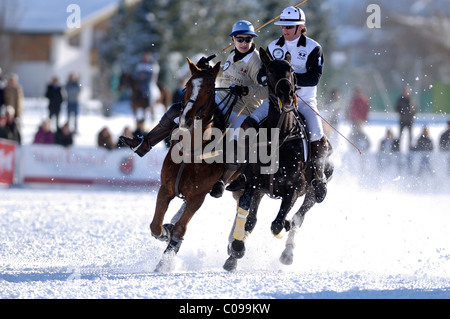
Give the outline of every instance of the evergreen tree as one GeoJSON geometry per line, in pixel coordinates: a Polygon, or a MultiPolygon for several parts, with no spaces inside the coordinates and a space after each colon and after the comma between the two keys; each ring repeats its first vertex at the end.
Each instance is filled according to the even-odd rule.
{"type": "Polygon", "coordinates": [[[131,16],[130,11],[125,4],[126,0],[121,0],[119,4],[118,11],[111,19],[107,31],[106,35],[100,46],[99,51],[102,62],[111,65],[117,64],[127,69],[129,63],[128,60],[130,43],[129,32],[131,20],[131,16]]]}
{"type": "MultiPolygon", "coordinates": [[[[134,7],[127,7],[124,0],[122,0],[118,11],[111,24],[107,38],[101,49],[101,56],[107,63],[120,65],[122,69],[133,69],[135,64],[139,62],[144,52],[152,52],[161,65],[160,80],[174,87],[177,81],[174,74],[186,62],[185,57],[192,57],[199,53],[205,56],[212,55],[225,48],[231,43],[230,34],[234,23],[239,20],[249,20],[256,28],[280,14],[286,5],[275,0],[251,0],[245,1],[235,0],[221,1],[199,0],[142,0],[134,7]],[[174,55],[178,55],[179,59],[174,59],[174,55]]],[[[329,35],[326,14],[323,14],[320,2],[312,2],[308,6],[302,5],[307,17],[308,34],[323,44],[324,48],[328,50],[325,38],[329,35]]],[[[256,47],[267,47],[269,42],[281,36],[281,30],[272,23],[261,30],[256,41],[256,47]]],[[[212,61],[223,61],[232,48],[212,61]]]]}

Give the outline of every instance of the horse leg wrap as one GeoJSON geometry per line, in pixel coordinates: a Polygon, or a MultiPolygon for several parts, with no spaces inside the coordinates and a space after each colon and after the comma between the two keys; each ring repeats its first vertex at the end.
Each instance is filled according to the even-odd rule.
{"type": "Polygon", "coordinates": [[[168,244],[171,240],[174,226],[173,224],[164,224],[163,227],[162,233],[158,236],[152,233],[151,233],[153,237],[161,241],[168,242],[168,244]]]}
{"type": "Polygon", "coordinates": [[[176,254],[177,254],[181,245],[183,241],[183,238],[179,238],[175,237],[172,236],[172,237],[164,253],[168,253],[173,252],[176,254]]]}
{"type": "Polygon", "coordinates": [[[245,227],[246,222],[249,211],[245,210],[240,207],[238,207],[236,219],[234,232],[233,234],[233,238],[237,240],[243,241],[246,236],[245,227]]]}

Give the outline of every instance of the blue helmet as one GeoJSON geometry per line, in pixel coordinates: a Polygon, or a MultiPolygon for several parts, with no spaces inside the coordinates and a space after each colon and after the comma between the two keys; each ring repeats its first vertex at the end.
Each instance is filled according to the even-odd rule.
{"type": "Polygon", "coordinates": [[[244,20],[240,20],[235,23],[233,27],[232,32],[229,36],[232,37],[238,35],[250,35],[254,37],[258,37],[259,36],[255,33],[253,25],[248,21],[244,20]]]}

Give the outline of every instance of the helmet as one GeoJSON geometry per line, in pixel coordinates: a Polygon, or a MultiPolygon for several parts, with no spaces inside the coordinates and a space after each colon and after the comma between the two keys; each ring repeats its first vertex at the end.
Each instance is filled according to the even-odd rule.
{"type": "Polygon", "coordinates": [[[248,21],[244,20],[240,20],[235,23],[233,27],[232,32],[229,36],[232,37],[236,35],[250,35],[254,37],[258,37],[259,36],[255,33],[253,25],[248,21]]]}
{"type": "Polygon", "coordinates": [[[282,12],[280,16],[280,21],[275,22],[274,24],[277,25],[285,26],[296,25],[300,25],[305,24],[306,20],[304,12],[300,9],[292,6],[285,8],[282,12]]]}

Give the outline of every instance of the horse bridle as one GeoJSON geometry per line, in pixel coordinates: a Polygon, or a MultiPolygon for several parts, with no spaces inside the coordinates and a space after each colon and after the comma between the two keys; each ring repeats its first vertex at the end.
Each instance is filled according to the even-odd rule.
{"type": "MultiPolygon", "coordinates": [[[[214,88],[209,94],[209,98],[207,102],[204,106],[200,107],[198,105],[197,101],[190,99],[184,102],[183,103],[183,109],[185,108],[188,103],[192,103],[194,106],[196,110],[194,117],[196,119],[201,118],[205,118],[209,119],[207,122],[202,125],[203,128],[209,125],[213,120],[213,115],[215,112],[215,106],[211,107],[210,106],[214,104],[214,97],[215,99],[214,88]],[[205,115],[202,115],[203,111],[208,107],[210,107],[210,108],[209,112],[205,115]]],[[[198,72],[208,76],[210,80],[214,83],[215,81],[212,75],[204,71],[202,71],[198,72]]]]}
{"type": "MultiPolygon", "coordinates": [[[[291,79],[286,78],[286,77],[278,79],[277,83],[276,81],[273,91],[273,93],[269,91],[269,96],[277,105],[278,103],[280,114],[282,111],[282,106],[279,98],[277,94],[280,83],[285,82],[287,82],[291,92],[294,92],[295,92],[295,86],[292,82],[293,78],[293,75],[291,75],[291,79]]],[[[293,93],[293,98],[296,105],[296,102],[295,93],[293,93]]],[[[267,65],[267,69],[270,65],[270,64],[274,62],[274,60],[267,65]]]]}

